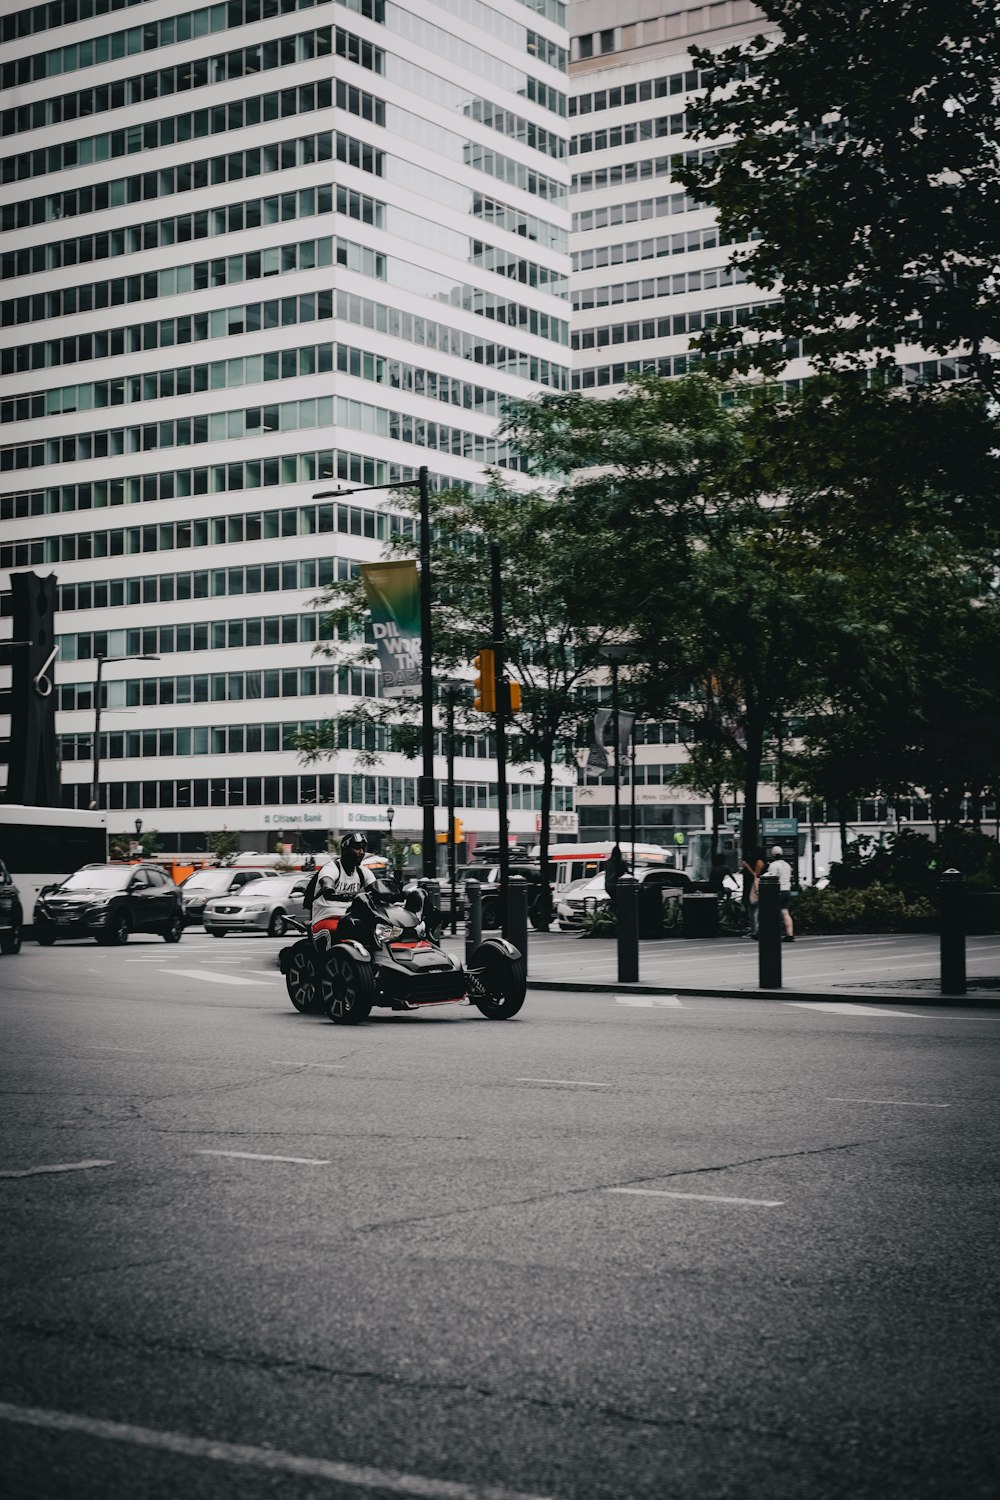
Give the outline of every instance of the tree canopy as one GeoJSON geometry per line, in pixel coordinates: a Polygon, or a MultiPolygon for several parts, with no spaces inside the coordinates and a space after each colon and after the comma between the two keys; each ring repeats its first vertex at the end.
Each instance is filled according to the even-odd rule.
{"type": "Polygon", "coordinates": [[[787,340],[802,340],[803,351],[818,368],[870,363],[872,353],[887,367],[899,343],[917,344],[942,355],[963,354],[984,389],[997,392],[997,369],[989,347],[1000,342],[1000,282],[998,276],[1000,85],[1000,16],[993,0],[757,0],[776,35],[760,36],[718,52],[693,51],[698,66],[711,74],[707,93],[688,108],[688,130],[695,138],[720,142],[718,149],[690,159],[677,174],[692,193],[717,209],[722,237],[747,244],[732,257],[757,287],[779,289],[777,300],[753,316],[744,330],[720,327],[703,336],[701,348],[737,350],[732,362],[743,371],[758,363],[778,369],[787,357],[787,340]]]}

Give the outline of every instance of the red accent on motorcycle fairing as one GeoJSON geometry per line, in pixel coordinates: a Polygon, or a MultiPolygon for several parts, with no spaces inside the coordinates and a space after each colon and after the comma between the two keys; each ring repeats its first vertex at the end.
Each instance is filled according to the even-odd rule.
{"type": "Polygon", "coordinates": [[[411,950],[416,949],[427,949],[433,946],[428,940],[416,940],[414,941],[392,941],[389,945],[390,950],[399,948],[411,950]]]}

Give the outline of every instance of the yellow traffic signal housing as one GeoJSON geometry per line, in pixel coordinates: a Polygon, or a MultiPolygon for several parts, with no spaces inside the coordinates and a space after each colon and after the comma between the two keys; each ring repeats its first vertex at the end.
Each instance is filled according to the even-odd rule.
{"type": "Polygon", "coordinates": [[[514,714],[520,711],[521,707],[521,688],[520,684],[512,680],[508,680],[508,708],[510,713],[514,714]]]}
{"type": "Polygon", "coordinates": [[[455,844],[462,843],[465,841],[464,827],[464,822],[456,817],[453,820],[453,839],[455,844]]]}
{"type": "Polygon", "coordinates": [[[494,651],[490,648],[484,648],[474,659],[473,663],[475,670],[473,708],[481,712],[494,712],[496,707],[494,651]]]}

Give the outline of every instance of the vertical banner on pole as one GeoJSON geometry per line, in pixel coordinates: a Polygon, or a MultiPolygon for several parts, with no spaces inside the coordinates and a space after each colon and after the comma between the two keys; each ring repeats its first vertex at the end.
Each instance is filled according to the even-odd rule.
{"type": "Polygon", "coordinates": [[[383,676],[383,691],[386,698],[419,696],[421,692],[421,647],[419,575],[416,563],[413,559],[362,564],[360,570],[371,613],[373,635],[377,644],[383,676]]]}

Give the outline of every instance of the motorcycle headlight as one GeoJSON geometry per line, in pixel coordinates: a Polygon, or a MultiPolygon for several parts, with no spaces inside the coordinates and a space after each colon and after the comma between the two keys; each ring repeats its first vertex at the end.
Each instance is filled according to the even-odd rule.
{"type": "Polygon", "coordinates": [[[375,929],[375,936],[377,941],[381,943],[386,943],[401,936],[403,930],[401,927],[385,923],[377,923],[375,929]]]}

